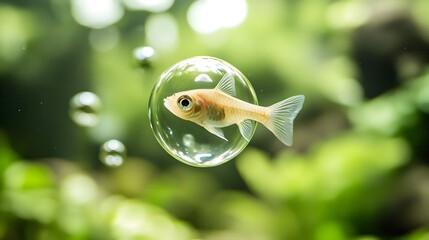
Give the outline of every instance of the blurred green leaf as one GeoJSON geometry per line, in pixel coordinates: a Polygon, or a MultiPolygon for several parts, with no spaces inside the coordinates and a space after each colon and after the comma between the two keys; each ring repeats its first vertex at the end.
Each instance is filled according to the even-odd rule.
{"type": "Polygon", "coordinates": [[[6,189],[22,191],[25,190],[44,188],[53,187],[54,185],[54,181],[53,176],[50,170],[44,165],[38,163],[22,162],[17,162],[8,167],[5,172],[4,176],[4,180],[6,189]]]}
{"type": "Polygon", "coordinates": [[[315,238],[317,240],[327,240],[325,239],[333,240],[337,240],[348,239],[348,238],[344,232],[343,226],[342,228],[339,223],[331,222],[327,222],[320,226],[316,229],[315,238]]]}
{"type": "Polygon", "coordinates": [[[7,190],[3,193],[4,195],[4,206],[7,212],[10,212],[19,217],[25,219],[31,220],[35,220],[41,223],[47,224],[52,222],[56,216],[57,212],[57,206],[58,202],[55,190],[51,189],[46,189],[43,188],[39,189],[15,190],[7,190]]]}
{"type": "Polygon", "coordinates": [[[393,139],[376,138],[355,134],[327,140],[316,147],[309,153],[303,156],[289,154],[279,156],[270,163],[268,157],[259,151],[248,149],[237,161],[239,171],[250,186],[259,194],[270,199],[279,199],[295,197],[315,197],[321,200],[334,198],[340,193],[349,187],[360,185],[367,185],[405,163],[409,157],[409,150],[407,144],[400,139],[393,139]]]}

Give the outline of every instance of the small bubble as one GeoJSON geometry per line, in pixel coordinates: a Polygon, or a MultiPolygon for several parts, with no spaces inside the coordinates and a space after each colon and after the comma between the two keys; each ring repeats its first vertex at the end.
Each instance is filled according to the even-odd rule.
{"type": "Polygon", "coordinates": [[[116,167],[122,165],[123,162],[126,156],[126,149],[123,143],[117,140],[113,139],[106,142],[101,146],[100,151],[100,158],[101,162],[110,167],[116,167]]]}
{"type": "Polygon", "coordinates": [[[133,53],[134,58],[136,59],[139,65],[143,68],[148,68],[152,65],[155,54],[155,50],[151,47],[147,46],[142,46],[144,47],[139,47],[134,50],[133,53]]]}
{"type": "Polygon", "coordinates": [[[73,121],[77,124],[84,127],[92,127],[98,124],[99,120],[99,113],[101,106],[101,102],[97,95],[93,93],[89,92],[81,92],[72,97],[70,104],[70,115],[73,121]]]}

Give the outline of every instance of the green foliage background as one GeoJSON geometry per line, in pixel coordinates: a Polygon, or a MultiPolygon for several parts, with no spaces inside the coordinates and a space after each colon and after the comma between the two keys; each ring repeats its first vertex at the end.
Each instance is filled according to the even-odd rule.
{"type": "Polygon", "coordinates": [[[119,32],[120,40],[113,48],[101,52],[93,48],[88,39],[92,30],[76,23],[71,14],[69,1],[45,0],[36,1],[2,0],[0,8],[0,239],[256,239],[374,240],[378,239],[429,240],[429,2],[425,0],[402,1],[398,0],[301,0],[248,0],[248,16],[240,26],[205,35],[194,32],[187,23],[186,12],[193,0],[177,0],[168,12],[177,22],[179,36],[172,49],[155,49],[157,54],[149,66],[141,67],[131,54],[134,48],[148,44],[144,29],[148,18],[165,13],[126,10],[122,19],[111,27],[119,32]],[[242,71],[252,83],[261,105],[267,105],[293,95],[304,94],[307,102],[295,122],[294,147],[286,148],[265,129],[259,128],[246,150],[234,160],[218,167],[203,169],[187,166],[175,160],[162,150],[152,135],[147,115],[147,104],[152,87],[160,74],[167,68],[180,60],[197,55],[208,55],[226,60],[242,71]],[[99,125],[92,128],[80,128],[69,117],[69,100],[79,91],[91,91],[97,94],[103,103],[99,125]],[[127,147],[128,156],[123,165],[117,168],[105,167],[98,159],[99,145],[111,138],[121,139],[127,147]]]}

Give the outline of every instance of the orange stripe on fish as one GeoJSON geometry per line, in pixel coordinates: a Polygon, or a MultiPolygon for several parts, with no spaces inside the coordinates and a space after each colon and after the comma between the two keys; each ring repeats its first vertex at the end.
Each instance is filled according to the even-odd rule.
{"type": "Polygon", "coordinates": [[[164,99],[164,104],[167,109],[179,118],[193,122],[203,127],[211,133],[227,141],[221,128],[235,124],[239,127],[240,132],[245,139],[250,141],[253,126],[255,121],[259,122],[265,126],[283,143],[288,146],[292,146],[293,126],[293,122],[297,114],[302,108],[305,97],[302,95],[294,96],[267,107],[255,105],[234,97],[235,93],[235,82],[232,74],[226,73],[214,89],[196,89],[176,93],[164,99]]]}

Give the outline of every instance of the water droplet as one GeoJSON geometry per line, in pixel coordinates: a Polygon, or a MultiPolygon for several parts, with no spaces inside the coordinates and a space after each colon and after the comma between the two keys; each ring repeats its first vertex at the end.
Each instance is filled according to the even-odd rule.
{"type": "Polygon", "coordinates": [[[154,59],[155,51],[152,47],[146,46],[142,46],[144,47],[139,47],[134,50],[133,53],[134,58],[137,60],[139,65],[143,68],[147,68],[151,67],[152,64],[154,59]]]}
{"type": "Polygon", "coordinates": [[[126,149],[123,143],[117,140],[113,139],[106,142],[101,146],[100,151],[100,160],[106,165],[112,167],[116,167],[122,165],[123,162],[126,156],[126,149]]]}
{"type": "MultiPolygon", "coordinates": [[[[229,72],[233,75],[235,82],[236,93],[235,97],[253,104],[257,104],[257,99],[252,86],[245,76],[237,68],[222,60],[211,57],[196,57],[184,60],[174,65],[164,72],[159,79],[153,89],[150,97],[149,108],[149,113],[150,123],[154,134],[161,146],[171,155],[177,159],[189,165],[201,167],[209,167],[223,164],[238,155],[247,145],[248,141],[243,138],[236,124],[222,129],[227,140],[226,141],[210,133],[202,127],[190,121],[182,120],[170,112],[163,104],[164,98],[172,95],[177,92],[196,89],[210,89],[214,88],[223,76],[229,72]]],[[[255,125],[252,130],[254,133],[255,125]]]]}
{"type": "Polygon", "coordinates": [[[98,124],[99,120],[99,113],[101,106],[101,102],[97,95],[93,93],[89,92],[81,92],[72,97],[70,104],[70,115],[73,121],[77,124],[84,127],[92,127],[98,124]]]}

